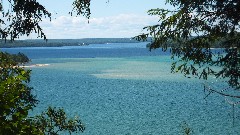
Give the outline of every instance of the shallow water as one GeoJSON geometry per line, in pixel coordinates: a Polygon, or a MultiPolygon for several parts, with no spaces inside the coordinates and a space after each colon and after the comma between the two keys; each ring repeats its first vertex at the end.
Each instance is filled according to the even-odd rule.
{"type": "MultiPolygon", "coordinates": [[[[161,134],[182,134],[183,130],[181,125],[185,122],[192,128],[195,134],[234,134],[239,133],[239,124],[235,124],[236,128],[232,128],[232,110],[231,106],[224,102],[224,98],[213,95],[204,100],[204,95],[202,82],[197,79],[188,79],[178,74],[170,74],[170,61],[157,57],[131,57],[127,58],[86,58],[64,59],[56,59],[56,64],[52,58],[50,66],[35,68],[32,69],[32,84],[40,102],[39,106],[39,111],[49,105],[61,107],[64,107],[67,112],[75,115],[79,115],[86,126],[86,130],[84,134],[107,134],[111,135],[116,134],[140,134],[138,135],[150,134],[154,135],[161,134]],[[159,58],[159,62],[155,60],[159,58]]],[[[234,123],[239,123],[238,118],[234,123]]]]}
{"type": "MultiPolygon", "coordinates": [[[[235,116],[235,123],[234,128],[232,122],[232,106],[227,103],[223,97],[213,94],[204,100],[205,95],[203,88],[203,80],[186,78],[181,74],[171,74],[171,60],[169,55],[155,52],[152,54],[143,50],[146,48],[124,48],[117,50],[114,48],[98,48],[99,50],[95,50],[96,48],[91,48],[85,51],[73,49],[62,49],[62,52],[71,52],[63,55],[58,52],[54,55],[55,49],[40,52],[40,56],[33,53],[29,50],[25,50],[32,58],[32,64],[49,64],[49,66],[31,68],[32,70],[31,84],[34,88],[33,92],[36,94],[40,102],[33,113],[38,113],[44,110],[50,105],[64,108],[67,113],[73,115],[79,115],[86,127],[84,134],[89,135],[157,135],[161,134],[168,135],[183,134],[183,126],[185,121],[193,131],[193,133],[199,135],[240,134],[240,120],[238,116],[235,116]],[[77,52],[83,52],[88,55],[84,58],[78,54],[73,54],[77,52]]],[[[235,114],[239,114],[239,108],[235,108],[235,114]]],[[[36,48],[34,53],[38,52],[36,48]]]]}

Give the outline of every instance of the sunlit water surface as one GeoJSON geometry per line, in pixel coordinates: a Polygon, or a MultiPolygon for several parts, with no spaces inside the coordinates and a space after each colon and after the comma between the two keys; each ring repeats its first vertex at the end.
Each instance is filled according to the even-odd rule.
{"type": "MultiPolygon", "coordinates": [[[[33,92],[37,95],[37,99],[40,101],[33,113],[38,114],[49,106],[63,107],[70,116],[78,115],[86,126],[86,130],[81,134],[90,135],[157,135],[161,134],[166,135],[184,134],[185,123],[193,130],[193,134],[201,135],[240,134],[240,130],[239,107],[235,108],[235,120],[233,126],[233,117],[232,106],[227,103],[224,97],[213,94],[204,99],[205,95],[203,85],[203,80],[186,78],[180,73],[171,74],[171,61],[169,53],[162,53],[161,50],[150,52],[146,49],[144,43],[136,44],[124,44],[94,45],[86,47],[29,48],[5,49],[10,52],[19,51],[25,52],[32,60],[32,64],[49,64],[48,66],[38,67],[32,67],[32,75],[30,85],[34,87],[33,92]]],[[[209,79],[210,83],[216,81],[213,79],[209,79]]]]}

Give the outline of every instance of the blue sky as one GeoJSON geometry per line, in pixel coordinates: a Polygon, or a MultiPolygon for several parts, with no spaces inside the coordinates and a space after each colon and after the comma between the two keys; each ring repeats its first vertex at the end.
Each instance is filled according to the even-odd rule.
{"type": "MultiPolygon", "coordinates": [[[[158,23],[157,17],[147,15],[147,10],[154,8],[171,8],[165,5],[165,0],[160,1],[158,0],[111,0],[107,3],[105,3],[109,0],[91,0],[91,17],[89,21],[85,18],[81,16],[77,17],[68,15],[68,12],[72,10],[72,4],[73,0],[36,0],[40,3],[46,7],[52,14],[52,19],[51,23],[48,19],[44,19],[41,25],[45,33],[49,39],[66,39],[89,38],[113,38],[132,37],[144,32],[141,30],[145,26],[154,24],[158,23]]],[[[29,38],[36,38],[36,35],[32,34],[29,38]]]]}

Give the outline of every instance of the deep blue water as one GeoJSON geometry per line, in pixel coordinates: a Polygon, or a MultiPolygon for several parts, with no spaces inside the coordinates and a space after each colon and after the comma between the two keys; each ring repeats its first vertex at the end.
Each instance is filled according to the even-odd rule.
{"type": "MultiPolygon", "coordinates": [[[[5,51],[12,53],[22,52],[28,55],[32,60],[32,64],[49,64],[48,66],[38,67],[31,67],[32,73],[30,85],[34,88],[33,91],[37,96],[39,103],[32,113],[37,114],[46,109],[49,105],[64,108],[66,112],[72,116],[79,115],[86,127],[86,131],[82,134],[91,135],[159,135],[159,134],[168,135],[183,134],[183,128],[185,121],[193,131],[193,134],[208,135],[230,134],[231,135],[240,134],[240,121],[237,115],[235,117],[235,125],[232,124],[232,106],[225,102],[225,98],[212,93],[207,99],[204,99],[206,93],[203,90],[203,80],[186,78],[181,74],[171,74],[170,71],[172,61],[169,52],[162,52],[161,49],[150,51],[145,47],[146,43],[134,43],[128,44],[98,44],[86,46],[56,47],[18,48],[2,49],[5,51]]],[[[220,88],[224,85],[216,83],[213,78],[208,81],[213,87],[220,88]]],[[[238,106],[235,110],[235,114],[239,114],[238,106]]]]}
{"type": "Polygon", "coordinates": [[[84,58],[105,57],[119,57],[140,56],[150,56],[163,55],[167,55],[170,53],[168,52],[162,52],[161,49],[151,51],[145,47],[147,43],[119,43],[115,43],[113,44],[91,44],[87,46],[73,46],[53,47],[31,47],[11,48],[3,48],[2,51],[6,51],[10,53],[16,53],[21,52],[25,54],[30,58],[32,59],[53,58],[84,58]]]}

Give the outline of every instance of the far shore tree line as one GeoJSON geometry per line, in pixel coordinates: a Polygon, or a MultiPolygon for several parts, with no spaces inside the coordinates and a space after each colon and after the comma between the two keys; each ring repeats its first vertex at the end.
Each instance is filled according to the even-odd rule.
{"type": "MultiPolygon", "coordinates": [[[[211,75],[217,79],[221,79],[225,80],[229,87],[223,91],[220,89],[214,89],[208,87],[209,94],[219,94],[225,97],[240,98],[240,81],[239,83],[240,75],[240,14],[240,0],[189,0],[185,1],[179,0],[166,0],[166,3],[172,5],[175,9],[149,9],[148,14],[154,16],[158,16],[159,20],[156,25],[148,26],[142,28],[148,31],[137,36],[134,39],[141,41],[145,41],[150,38],[152,39],[148,47],[150,50],[160,48],[164,51],[171,49],[172,58],[179,58],[179,61],[173,63],[171,68],[173,73],[180,72],[186,76],[195,76],[201,79],[208,79],[211,75]],[[210,49],[214,46],[224,49],[224,53],[217,53],[210,49]],[[217,70],[212,67],[219,67],[217,70]]],[[[15,55],[11,55],[1,52],[0,55],[0,116],[0,134],[60,134],[62,131],[71,133],[76,132],[83,132],[85,127],[78,117],[72,119],[68,119],[63,109],[59,109],[50,107],[40,115],[35,117],[30,117],[27,112],[34,108],[37,104],[36,96],[32,95],[31,88],[27,85],[30,80],[30,70],[18,67],[19,63],[30,61],[25,55],[20,53],[15,55]]],[[[28,36],[32,33],[37,33],[37,37],[47,40],[47,36],[40,25],[43,18],[48,18],[51,22],[51,13],[45,7],[35,0],[9,0],[0,2],[0,12],[2,17],[0,19],[0,36],[5,42],[9,40],[13,41],[24,35],[28,36]]],[[[89,19],[91,16],[90,5],[92,0],[73,0],[73,10],[68,13],[71,15],[82,15],[89,19]]]]}
{"type": "Polygon", "coordinates": [[[130,38],[85,38],[81,39],[48,39],[47,41],[45,40],[40,39],[18,40],[10,41],[12,40],[4,40],[0,41],[0,48],[4,48],[23,47],[53,47],[72,46],[86,46],[90,44],[98,44],[117,43],[136,43],[141,42],[130,38]]]}

